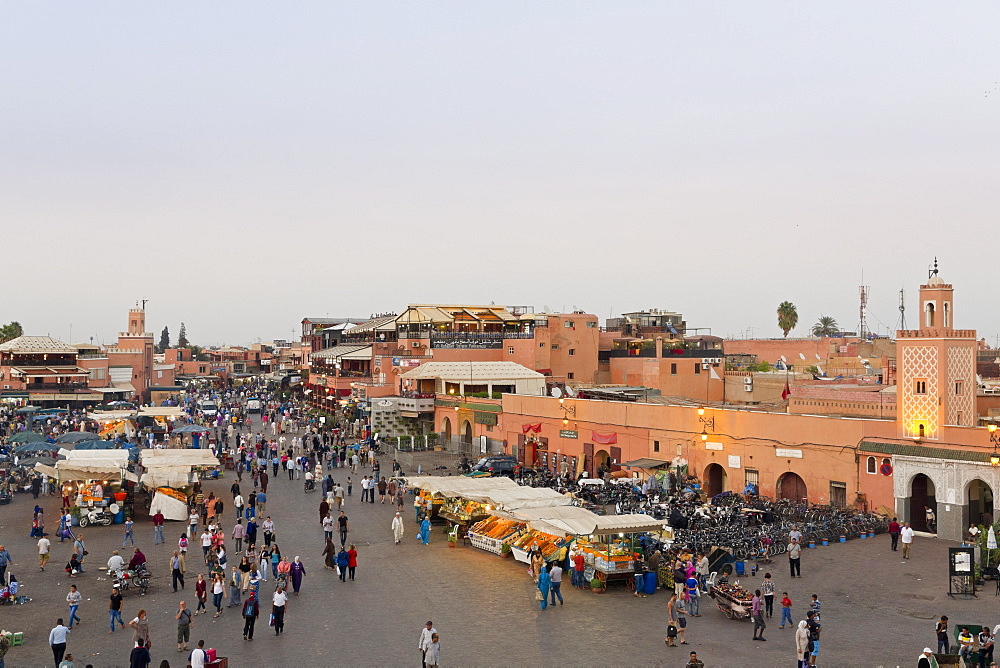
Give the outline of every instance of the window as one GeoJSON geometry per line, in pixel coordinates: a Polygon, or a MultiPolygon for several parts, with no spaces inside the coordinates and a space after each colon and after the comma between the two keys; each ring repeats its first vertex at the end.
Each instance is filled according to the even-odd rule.
{"type": "Polygon", "coordinates": [[[508,353],[509,355],[513,355],[515,351],[514,347],[513,346],[509,346],[508,349],[508,353]]]}
{"type": "Polygon", "coordinates": [[[919,395],[923,395],[927,394],[927,383],[926,379],[916,379],[914,382],[914,394],[919,395]]]}
{"type": "Polygon", "coordinates": [[[586,325],[588,329],[589,328],[596,328],[597,326],[597,322],[595,321],[587,321],[586,325]]]}
{"type": "Polygon", "coordinates": [[[955,394],[958,395],[962,395],[963,393],[964,386],[963,385],[963,381],[955,381],[955,394]]]}
{"type": "Polygon", "coordinates": [[[576,350],[571,348],[571,349],[568,350],[568,355],[571,356],[575,356],[576,350]]]}
{"type": "Polygon", "coordinates": [[[891,466],[891,462],[889,458],[883,458],[881,462],[882,465],[886,465],[891,466]]]}
{"type": "Polygon", "coordinates": [[[573,321],[569,320],[565,320],[564,323],[564,328],[572,328],[573,326],[573,321]]]}
{"type": "Polygon", "coordinates": [[[675,363],[671,363],[670,367],[670,371],[671,375],[677,375],[677,364],[675,363]]]}
{"type": "Polygon", "coordinates": [[[866,469],[868,474],[877,474],[877,469],[876,458],[873,456],[869,456],[867,459],[867,467],[866,469]]]}
{"type": "Polygon", "coordinates": [[[659,452],[660,450],[660,443],[658,440],[654,440],[653,443],[653,452],[659,452]]]}
{"type": "Polygon", "coordinates": [[[568,380],[572,380],[575,378],[575,374],[572,372],[568,372],[567,374],[567,378],[568,380]]]}
{"type": "Polygon", "coordinates": [[[830,505],[837,508],[844,508],[846,505],[846,482],[834,481],[830,480],[830,505]]]}
{"type": "Polygon", "coordinates": [[[559,349],[559,345],[557,344],[553,344],[550,346],[552,350],[557,350],[559,349]]]}
{"type": "Polygon", "coordinates": [[[544,342],[540,342],[539,345],[540,348],[544,348],[546,344],[544,342]]]}
{"type": "Polygon", "coordinates": [[[756,486],[759,493],[759,471],[755,469],[751,469],[747,468],[745,471],[745,477],[746,485],[752,484],[756,486]]]}
{"type": "Polygon", "coordinates": [[[694,365],[694,373],[697,375],[701,373],[701,366],[700,362],[696,362],[694,365]]]}

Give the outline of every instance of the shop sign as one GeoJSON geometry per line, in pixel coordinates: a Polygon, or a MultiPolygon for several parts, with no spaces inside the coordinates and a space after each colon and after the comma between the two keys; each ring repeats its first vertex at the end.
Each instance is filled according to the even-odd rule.
{"type": "Polygon", "coordinates": [[[488,413],[476,411],[474,413],[474,423],[491,426],[495,426],[498,424],[497,413],[488,413]]]}
{"type": "Polygon", "coordinates": [[[705,446],[707,450],[711,450],[722,451],[723,449],[723,444],[718,442],[705,442],[705,446]]]}
{"type": "Polygon", "coordinates": [[[559,436],[563,438],[574,439],[578,439],[578,431],[572,430],[559,430],[559,436]]]}
{"type": "Polygon", "coordinates": [[[728,467],[732,469],[737,469],[741,468],[741,460],[740,456],[736,455],[728,455],[728,467]]]}
{"type": "Polygon", "coordinates": [[[802,458],[803,454],[802,450],[798,449],[787,449],[777,448],[775,451],[776,456],[784,458],[802,458]]]}

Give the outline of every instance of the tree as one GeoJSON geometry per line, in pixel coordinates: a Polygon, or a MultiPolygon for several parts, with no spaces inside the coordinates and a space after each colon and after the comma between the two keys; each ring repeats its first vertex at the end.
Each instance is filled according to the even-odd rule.
{"type": "Polygon", "coordinates": [[[159,343],[157,348],[157,352],[162,353],[168,348],[170,347],[170,340],[169,331],[167,326],[165,326],[162,331],[160,337],[159,343]]]}
{"type": "Polygon", "coordinates": [[[784,337],[788,336],[789,331],[796,327],[798,320],[797,308],[790,301],[783,301],[777,308],[778,323],[779,327],[783,332],[784,337]]]}
{"type": "Polygon", "coordinates": [[[822,337],[829,337],[835,335],[839,330],[839,326],[835,318],[828,316],[820,316],[816,324],[813,325],[811,332],[813,336],[822,337]]]}
{"type": "Polygon", "coordinates": [[[0,344],[14,339],[23,335],[23,329],[19,322],[13,321],[6,325],[0,326],[0,344]]]}
{"type": "Polygon", "coordinates": [[[178,337],[178,347],[183,348],[187,347],[189,343],[186,333],[186,328],[185,323],[181,322],[178,337]]]}

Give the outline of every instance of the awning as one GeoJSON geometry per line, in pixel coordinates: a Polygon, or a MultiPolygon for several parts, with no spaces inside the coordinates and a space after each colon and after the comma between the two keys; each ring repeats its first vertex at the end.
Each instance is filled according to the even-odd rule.
{"type": "Polygon", "coordinates": [[[372,346],[366,347],[343,355],[340,359],[349,360],[370,360],[372,357],[372,346]]]}
{"type": "Polygon", "coordinates": [[[586,509],[574,506],[560,506],[556,507],[512,510],[506,512],[496,511],[491,513],[525,522],[532,529],[555,535],[579,536],[590,535],[608,535],[618,533],[637,533],[662,530],[666,525],[666,520],[657,520],[649,515],[637,514],[599,516],[586,509]]]}
{"type": "Polygon", "coordinates": [[[645,468],[669,468],[671,465],[671,461],[653,458],[642,458],[626,462],[625,462],[620,466],[645,468]]]}

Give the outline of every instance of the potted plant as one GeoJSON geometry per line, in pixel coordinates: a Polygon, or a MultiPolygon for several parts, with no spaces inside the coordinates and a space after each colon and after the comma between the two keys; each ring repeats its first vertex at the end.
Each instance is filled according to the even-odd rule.
{"type": "Polygon", "coordinates": [[[511,557],[512,553],[510,545],[507,543],[501,543],[501,554],[503,558],[511,557]]]}
{"type": "Polygon", "coordinates": [[[604,593],[604,586],[602,581],[599,578],[595,577],[591,579],[590,584],[591,588],[594,593],[604,593]]]}

